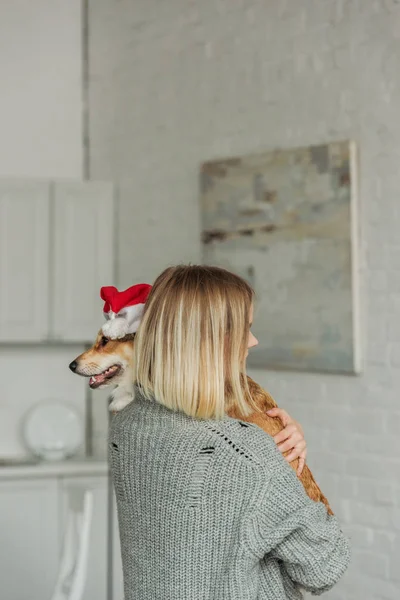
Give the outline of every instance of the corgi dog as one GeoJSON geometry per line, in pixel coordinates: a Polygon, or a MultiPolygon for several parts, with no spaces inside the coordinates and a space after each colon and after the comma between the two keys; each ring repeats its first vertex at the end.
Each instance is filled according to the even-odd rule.
{"type": "Polygon", "coordinates": [[[69,368],[76,374],[89,378],[89,385],[91,389],[101,389],[114,385],[111,395],[112,399],[109,406],[110,411],[117,412],[121,410],[133,400],[133,342],[144,310],[144,306],[151,290],[152,285],[141,283],[132,286],[120,292],[115,286],[105,286],[100,289],[100,296],[104,302],[103,313],[106,318],[106,322],[100,330],[92,347],[77,357],[69,364],[69,368]]]}
{"type": "Polygon", "coordinates": [[[110,411],[117,412],[121,410],[133,400],[133,343],[135,334],[129,334],[121,339],[109,339],[101,329],[92,347],[75,358],[69,365],[70,370],[78,375],[89,378],[89,387],[94,390],[114,386],[111,395],[112,399],[109,406],[110,411]]]}
{"type": "MultiPolygon", "coordinates": [[[[69,367],[73,373],[89,378],[89,387],[94,390],[114,386],[111,395],[112,399],[109,406],[109,410],[114,413],[119,412],[133,400],[133,347],[135,334],[129,334],[119,339],[112,339],[106,336],[104,330],[100,330],[92,347],[78,356],[70,363],[69,367]]],[[[252,423],[263,429],[269,435],[274,436],[284,428],[279,418],[268,416],[267,411],[278,406],[270,394],[249,377],[247,377],[251,395],[259,409],[246,417],[234,410],[229,413],[231,417],[252,423]]],[[[325,504],[329,514],[333,514],[327,499],[321,491],[312,474],[307,464],[303,468],[300,478],[306,492],[311,499],[325,504]]],[[[298,464],[298,458],[290,464],[296,472],[298,464]]],[[[283,454],[287,455],[289,451],[283,454]]]]}

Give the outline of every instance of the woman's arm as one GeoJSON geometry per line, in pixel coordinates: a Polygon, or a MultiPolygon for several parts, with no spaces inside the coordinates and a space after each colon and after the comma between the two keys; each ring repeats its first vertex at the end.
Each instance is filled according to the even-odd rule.
{"type": "MultiPolygon", "coordinates": [[[[268,410],[278,408],[275,401],[272,396],[252,379],[247,376],[247,380],[252,401],[255,411],[248,415],[241,415],[239,411],[232,410],[229,415],[234,418],[252,423],[274,438],[278,434],[285,428],[280,418],[268,415],[268,410]]],[[[313,501],[322,502],[326,505],[330,513],[332,512],[327,499],[322,492],[316,482],[311,471],[305,463],[300,476],[301,481],[308,495],[313,501]]],[[[291,462],[291,468],[297,472],[299,465],[299,458],[291,462]]]]}
{"type": "Polygon", "coordinates": [[[343,535],[336,517],[327,514],[326,507],[321,503],[315,503],[308,497],[295,474],[279,456],[280,467],[273,476],[255,514],[252,528],[253,542],[256,544],[253,549],[280,561],[290,579],[313,594],[319,594],[331,588],[339,579],[348,567],[350,559],[350,547],[347,538],[343,535]]]}

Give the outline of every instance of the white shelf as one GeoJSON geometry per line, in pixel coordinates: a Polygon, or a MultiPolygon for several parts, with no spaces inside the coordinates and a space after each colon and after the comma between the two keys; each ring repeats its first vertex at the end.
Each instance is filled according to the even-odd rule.
{"type": "Polygon", "coordinates": [[[53,461],[8,466],[0,466],[0,481],[9,480],[41,479],[50,477],[83,476],[108,475],[108,465],[106,461],[86,458],[81,460],[73,459],[57,462],[53,461]]]}

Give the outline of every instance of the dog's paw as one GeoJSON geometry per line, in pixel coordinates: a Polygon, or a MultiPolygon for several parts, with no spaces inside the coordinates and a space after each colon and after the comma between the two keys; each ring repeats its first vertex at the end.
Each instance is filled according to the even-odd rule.
{"type": "Polygon", "coordinates": [[[118,412],[122,410],[124,408],[132,401],[132,397],[128,396],[129,397],[124,396],[126,397],[122,397],[113,399],[109,405],[109,411],[112,412],[118,412]]]}

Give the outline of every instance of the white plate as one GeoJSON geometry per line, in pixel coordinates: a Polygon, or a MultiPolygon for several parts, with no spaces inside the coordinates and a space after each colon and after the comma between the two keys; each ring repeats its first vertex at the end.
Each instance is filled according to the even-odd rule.
{"type": "Polygon", "coordinates": [[[56,401],[46,400],[36,404],[28,411],[23,422],[23,435],[26,446],[34,455],[46,460],[62,460],[70,457],[77,453],[84,440],[84,432],[83,419],[75,407],[67,403],[56,401]]]}

